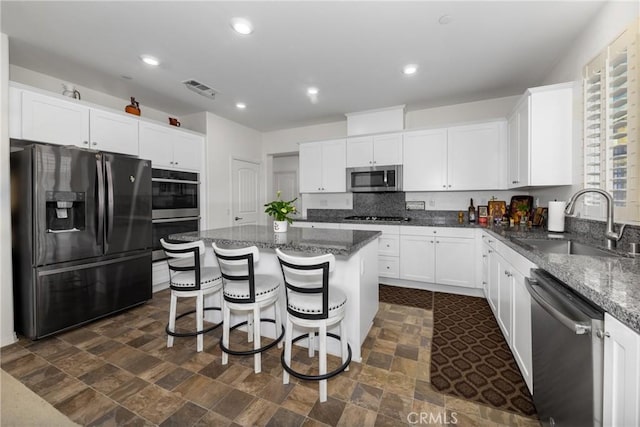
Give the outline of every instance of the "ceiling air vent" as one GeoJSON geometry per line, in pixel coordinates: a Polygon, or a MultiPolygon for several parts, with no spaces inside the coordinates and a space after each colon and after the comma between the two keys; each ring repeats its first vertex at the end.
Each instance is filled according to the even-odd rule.
{"type": "Polygon", "coordinates": [[[218,92],[214,89],[202,83],[192,79],[188,80],[181,82],[189,89],[201,95],[211,99],[215,99],[215,96],[218,92]]]}

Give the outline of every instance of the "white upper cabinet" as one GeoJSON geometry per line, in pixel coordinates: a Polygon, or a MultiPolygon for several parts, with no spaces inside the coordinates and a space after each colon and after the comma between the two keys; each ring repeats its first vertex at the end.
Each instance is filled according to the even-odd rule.
{"type": "Polygon", "coordinates": [[[446,190],[447,180],[447,129],[436,129],[424,131],[408,132],[404,134],[403,163],[403,191],[439,191],[446,190]]]}
{"type": "Polygon", "coordinates": [[[299,156],[300,168],[300,193],[306,193],[337,192],[346,192],[346,139],[333,140],[300,144],[299,156]]]}
{"type": "Polygon", "coordinates": [[[493,121],[485,123],[422,131],[408,132],[404,134],[403,165],[403,187],[405,191],[436,191],[487,190],[504,188],[505,166],[504,148],[506,137],[506,125],[504,121],[493,121]]]}
{"type": "Polygon", "coordinates": [[[485,123],[448,128],[448,190],[492,190],[504,188],[505,159],[504,154],[506,124],[503,120],[485,123]]]}
{"type": "Polygon", "coordinates": [[[568,83],[528,89],[509,118],[508,169],[508,188],[516,188],[530,186],[572,185],[572,133],[573,119],[572,114],[573,92],[572,83],[568,83]]]}
{"type": "Polygon", "coordinates": [[[20,103],[20,110],[21,117],[20,132],[16,133],[12,131],[12,136],[27,140],[66,145],[75,145],[81,147],[88,147],[89,141],[89,108],[81,104],[27,91],[22,91],[22,96],[11,97],[20,103]]]}
{"type": "Polygon", "coordinates": [[[354,137],[347,138],[346,154],[347,158],[346,163],[346,167],[359,167],[391,165],[395,165],[402,164],[403,136],[401,133],[379,135],[354,137]]]}
{"type": "Polygon", "coordinates": [[[119,114],[98,110],[91,108],[89,124],[90,128],[90,147],[93,149],[120,153],[138,156],[139,152],[138,135],[138,120],[134,118],[119,114]]]}
{"type": "Polygon", "coordinates": [[[192,134],[176,129],[172,129],[168,127],[144,122],[140,122],[139,128],[140,150],[140,157],[152,160],[153,167],[175,169],[182,169],[198,171],[201,169],[203,140],[201,136],[192,134]]]}

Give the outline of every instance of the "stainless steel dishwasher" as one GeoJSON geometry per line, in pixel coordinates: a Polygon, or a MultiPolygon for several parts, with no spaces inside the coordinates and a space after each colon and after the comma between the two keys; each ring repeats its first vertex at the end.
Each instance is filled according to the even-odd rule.
{"type": "Polygon", "coordinates": [[[545,270],[531,269],[531,279],[526,279],[526,286],[532,298],[531,307],[532,324],[533,398],[540,420],[544,426],[569,427],[602,426],[602,394],[604,341],[602,340],[604,312],[572,291],[545,270]]]}

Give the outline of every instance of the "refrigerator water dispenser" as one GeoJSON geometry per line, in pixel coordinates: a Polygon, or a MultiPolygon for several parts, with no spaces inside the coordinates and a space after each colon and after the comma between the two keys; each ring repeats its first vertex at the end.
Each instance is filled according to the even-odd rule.
{"type": "Polygon", "coordinates": [[[48,233],[58,233],[79,231],[84,230],[86,226],[85,203],[85,192],[68,192],[48,191],[46,194],[46,229],[48,233]]]}

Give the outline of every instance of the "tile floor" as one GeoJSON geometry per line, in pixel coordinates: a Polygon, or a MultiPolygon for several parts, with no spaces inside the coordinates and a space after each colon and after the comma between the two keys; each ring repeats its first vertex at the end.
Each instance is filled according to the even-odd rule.
{"type": "MultiPolygon", "coordinates": [[[[433,320],[433,311],[382,303],[363,350],[363,363],[352,363],[349,371],[329,380],[329,397],[327,403],[319,404],[317,383],[293,380],[290,385],[282,385],[279,348],[273,348],[263,355],[263,373],[253,374],[253,357],[230,357],[230,363],[223,367],[218,342],[221,328],[205,335],[205,352],[195,352],[195,338],[177,338],[173,348],[166,348],[165,327],[169,304],[169,291],[155,293],[152,301],[142,306],[51,338],[35,342],[24,339],[1,350],[1,367],[74,421],[82,425],[241,426],[400,426],[404,425],[515,426],[539,426],[537,421],[439,393],[429,384],[430,342],[433,320]]],[[[294,351],[294,368],[312,373],[318,367],[308,358],[306,349],[294,351]]],[[[245,346],[246,335],[239,330],[231,335],[235,346],[245,346]]],[[[191,303],[182,299],[179,306],[179,312],[191,309],[191,303]]],[[[330,357],[329,370],[340,364],[338,358],[330,357]]]]}

